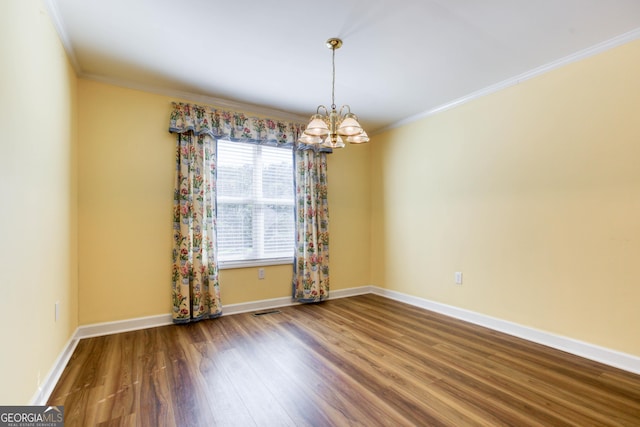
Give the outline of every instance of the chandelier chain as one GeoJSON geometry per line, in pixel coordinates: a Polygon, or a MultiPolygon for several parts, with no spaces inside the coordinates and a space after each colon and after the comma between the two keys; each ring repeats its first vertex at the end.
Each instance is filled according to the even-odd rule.
{"type": "Polygon", "coordinates": [[[334,45],[332,48],[332,104],[331,108],[335,110],[336,107],[335,102],[335,52],[336,48],[334,45]]]}

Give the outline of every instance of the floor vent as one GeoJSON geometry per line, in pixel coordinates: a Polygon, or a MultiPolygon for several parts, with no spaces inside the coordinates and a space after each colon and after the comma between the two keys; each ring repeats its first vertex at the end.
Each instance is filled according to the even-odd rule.
{"type": "Polygon", "coordinates": [[[257,312],[253,313],[254,318],[255,317],[272,314],[278,314],[282,312],[278,310],[268,310],[266,311],[257,312]]]}

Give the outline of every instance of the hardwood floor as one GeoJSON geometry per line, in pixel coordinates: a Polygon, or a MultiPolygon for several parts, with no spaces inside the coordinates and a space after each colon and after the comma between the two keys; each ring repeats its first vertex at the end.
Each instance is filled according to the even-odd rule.
{"type": "Polygon", "coordinates": [[[375,295],[364,295],[316,304],[281,308],[279,313],[255,316],[249,313],[232,315],[188,325],[168,326],[81,340],[47,404],[65,406],[65,426],[99,426],[132,425],[157,426],[452,426],[640,426],[640,376],[375,295]]]}

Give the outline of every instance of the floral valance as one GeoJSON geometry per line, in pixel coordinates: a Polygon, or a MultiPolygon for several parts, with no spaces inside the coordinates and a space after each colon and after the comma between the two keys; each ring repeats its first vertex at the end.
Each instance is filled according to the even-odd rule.
{"type": "Polygon", "coordinates": [[[183,133],[192,130],[196,135],[207,134],[217,139],[226,139],[239,142],[244,142],[282,147],[294,147],[296,141],[305,128],[304,124],[276,120],[265,118],[248,117],[244,113],[219,110],[209,107],[180,103],[172,103],[173,108],[170,118],[169,132],[174,133],[183,133]]]}

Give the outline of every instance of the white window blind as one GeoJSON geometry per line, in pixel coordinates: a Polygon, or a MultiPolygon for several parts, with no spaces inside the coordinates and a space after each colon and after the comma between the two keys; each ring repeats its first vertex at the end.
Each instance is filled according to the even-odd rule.
{"type": "Polygon", "coordinates": [[[280,263],[292,261],[294,249],[294,210],[293,155],[291,149],[257,145],[219,140],[217,148],[217,228],[218,260],[222,266],[280,263]]]}

